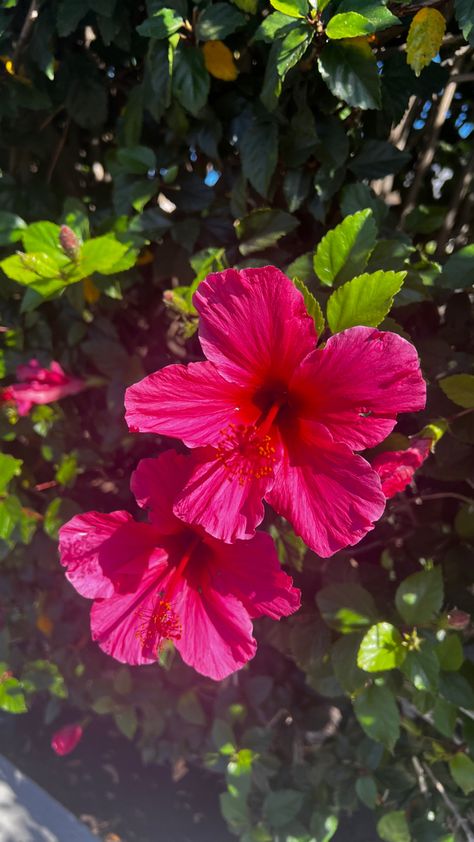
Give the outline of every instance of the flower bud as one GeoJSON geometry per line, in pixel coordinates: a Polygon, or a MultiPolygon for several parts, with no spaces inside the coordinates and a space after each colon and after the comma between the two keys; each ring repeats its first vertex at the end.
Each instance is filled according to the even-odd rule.
{"type": "Polygon", "coordinates": [[[73,230],[66,225],[62,225],[60,229],[59,239],[61,247],[66,255],[70,260],[75,261],[79,258],[80,250],[80,242],[73,230]]]}
{"type": "Polygon", "coordinates": [[[51,741],[51,746],[55,753],[60,756],[66,755],[72,752],[83,736],[83,730],[82,726],[78,724],[68,725],[55,732],[51,741]]]}
{"type": "Polygon", "coordinates": [[[468,613],[458,609],[455,609],[447,614],[447,623],[448,627],[452,629],[461,630],[465,629],[469,626],[471,619],[470,615],[468,613]]]}

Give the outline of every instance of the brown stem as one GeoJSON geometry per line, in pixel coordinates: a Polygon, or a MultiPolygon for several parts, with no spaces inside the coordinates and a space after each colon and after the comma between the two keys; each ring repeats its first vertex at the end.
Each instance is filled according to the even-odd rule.
{"type": "Polygon", "coordinates": [[[38,16],[38,5],[37,0],[32,0],[26,16],[17,42],[15,48],[12,60],[15,72],[19,73],[19,63],[22,51],[29,36],[34,22],[38,16]]]}
{"type": "Polygon", "coordinates": [[[53,173],[63,149],[65,144],[70,125],[70,118],[68,118],[65,124],[65,126],[55,150],[47,173],[46,182],[50,184],[53,173]]]}
{"type": "Polygon", "coordinates": [[[423,763],[423,768],[426,774],[429,778],[437,791],[440,795],[445,804],[455,819],[458,827],[461,828],[464,833],[466,838],[466,842],[474,842],[474,834],[469,823],[459,812],[456,806],[448,796],[442,783],[436,778],[428,764],[423,763]]]}
{"type": "Polygon", "coordinates": [[[465,503],[469,505],[474,505],[474,499],[468,497],[464,495],[460,494],[456,492],[439,492],[441,493],[436,493],[417,496],[414,500],[415,504],[420,505],[424,502],[428,500],[433,500],[449,498],[458,500],[465,503]]]}
{"type": "Polygon", "coordinates": [[[474,150],[473,150],[460,174],[454,187],[449,206],[440,231],[437,240],[436,259],[440,259],[444,254],[446,245],[454,228],[456,220],[461,206],[469,192],[470,187],[474,171],[474,150]]]}

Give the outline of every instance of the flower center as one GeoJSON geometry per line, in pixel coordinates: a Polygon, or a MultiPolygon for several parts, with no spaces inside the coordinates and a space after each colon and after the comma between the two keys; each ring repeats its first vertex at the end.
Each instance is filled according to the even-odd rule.
{"type": "Polygon", "coordinates": [[[151,652],[157,657],[162,650],[166,641],[180,640],[183,632],[182,622],[172,603],[182,576],[197,546],[201,540],[199,536],[195,535],[172,574],[164,591],[161,592],[152,610],[140,610],[135,613],[140,621],[135,631],[135,635],[142,645],[142,649],[151,652]]]}
{"type": "MultiPolygon", "coordinates": [[[[221,439],[217,447],[216,459],[220,461],[225,469],[229,480],[237,480],[241,486],[250,479],[259,479],[264,477],[273,476],[274,466],[276,462],[275,449],[271,437],[267,431],[270,427],[273,419],[267,420],[268,416],[261,426],[258,421],[256,425],[232,424],[221,430],[221,439]]],[[[278,407],[273,416],[278,412],[278,407]]]]}

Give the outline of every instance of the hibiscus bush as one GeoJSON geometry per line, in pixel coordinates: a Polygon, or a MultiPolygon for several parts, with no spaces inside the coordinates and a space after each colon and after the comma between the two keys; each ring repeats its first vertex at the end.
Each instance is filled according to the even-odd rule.
{"type": "Polygon", "coordinates": [[[344,842],[361,811],[372,838],[395,842],[456,842],[474,839],[474,673],[472,637],[474,538],[474,439],[472,175],[474,5],[471,0],[317,0],[146,0],[6,0],[1,4],[0,213],[0,433],[3,445],[0,457],[0,708],[14,716],[36,707],[51,732],[52,749],[62,756],[88,737],[90,720],[100,719],[133,741],[145,765],[168,764],[177,779],[192,764],[219,776],[223,817],[241,842],[344,842]]]}

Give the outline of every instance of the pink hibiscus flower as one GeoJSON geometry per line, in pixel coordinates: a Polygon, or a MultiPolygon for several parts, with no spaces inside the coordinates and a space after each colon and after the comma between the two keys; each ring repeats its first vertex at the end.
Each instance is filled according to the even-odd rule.
{"type": "Polygon", "coordinates": [[[6,402],[10,401],[15,403],[20,416],[27,415],[33,404],[46,404],[60,399],[66,396],[75,394],[84,389],[86,385],[84,381],[66,374],[58,362],[53,361],[49,369],[41,367],[37,359],[31,359],[27,364],[18,366],[16,372],[19,382],[11,385],[3,389],[0,394],[1,401],[6,402]]]}
{"type": "Polygon", "coordinates": [[[83,734],[83,729],[81,725],[77,724],[72,724],[63,727],[54,733],[51,742],[51,746],[55,753],[60,756],[66,755],[72,752],[82,738],[83,734]]]}
{"type": "Polygon", "coordinates": [[[241,667],[256,654],[256,642],[253,637],[251,618],[265,615],[277,620],[299,609],[300,595],[289,576],[282,571],[270,535],[258,532],[250,542],[222,543],[206,534],[201,528],[191,528],[173,515],[172,504],[188,477],[194,459],[169,451],[156,458],[142,460],[132,477],[131,486],[139,505],[149,509],[149,523],[137,522],[125,510],[105,514],[90,512],[73,518],[60,529],[60,551],[67,578],[81,595],[94,599],[91,614],[92,637],[104,651],[123,663],[144,664],[155,662],[165,641],[173,641],[183,660],[202,674],[220,680],[241,667]]]}
{"type": "Polygon", "coordinates": [[[200,316],[199,336],[207,361],[166,367],[129,388],[126,394],[126,418],[132,431],[152,432],[181,438],[188,447],[198,449],[196,468],[175,503],[174,510],[179,517],[204,527],[210,534],[227,542],[252,536],[263,515],[262,497],[293,524],[295,530],[319,556],[327,557],[345,546],[356,544],[372,527],[384,510],[385,499],[377,472],[356,451],[371,447],[383,440],[395,426],[397,413],[419,410],[425,405],[425,388],[415,347],[397,335],[367,327],[354,327],[331,337],[323,348],[316,349],[315,325],[305,308],[303,296],[286,276],[273,267],[214,273],[201,283],[193,299],[200,316]]]}
{"type": "Polygon", "coordinates": [[[382,490],[387,499],[402,491],[410,484],[416,471],[423,463],[430,454],[433,440],[429,438],[413,437],[411,447],[400,451],[387,451],[379,454],[372,460],[372,467],[376,470],[380,477],[382,485],[382,490]]]}

